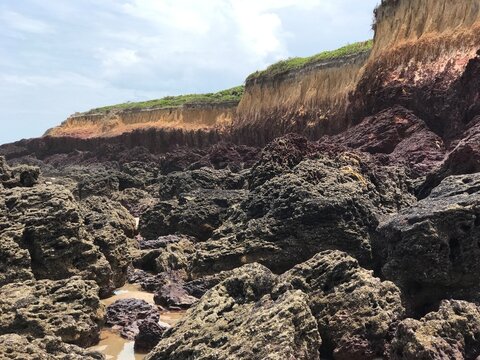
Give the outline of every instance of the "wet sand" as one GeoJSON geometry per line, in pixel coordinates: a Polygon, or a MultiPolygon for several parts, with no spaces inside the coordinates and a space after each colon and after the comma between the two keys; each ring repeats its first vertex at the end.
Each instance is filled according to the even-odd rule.
{"type": "MultiPolygon", "coordinates": [[[[95,350],[104,354],[107,360],[143,360],[146,354],[136,353],[134,351],[134,341],[127,340],[123,338],[117,333],[111,329],[106,328],[101,331],[99,344],[89,349],[95,350]]],[[[144,300],[154,305],[153,294],[146,292],[138,285],[132,284],[127,284],[121,288],[117,289],[112,297],[102,300],[102,303],[107,306],[120,299],[133,298],[144,300]]],[[[173,327],[183,316],[185,312],[183,311],[167,311],[161,312],[160,319],[160,323],[165,323],[173,327]]]]}

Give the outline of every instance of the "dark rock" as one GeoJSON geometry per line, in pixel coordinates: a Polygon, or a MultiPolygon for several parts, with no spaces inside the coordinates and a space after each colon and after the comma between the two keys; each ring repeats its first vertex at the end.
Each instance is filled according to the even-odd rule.
{"type": "Polygon", "coordinates": [[[227,271],[223,271],[219,273],[211,275],[204,276],[204,277],[188,281],[183,284],[183,288],[192,296],[197,298],[201,298],[206,292],[218,284],[222,281],[228,278],[232,275],[232,270],[227,271]]]}
{"type": "Polygon", "coordinates": [[[137,268],[148,271],[159,273],[169,271],[184,271],[184,277],[186,277],[186,272],[190,264],[190,260],[194,250],[195,238],[184,236],[169,235],[160,237],[155,240],[139,240],[140,250],[135,251],[133,265],[137,268]]]}
{"type": "Polygon", "coordinates": [[[120,203],[135,217],[140,217],[143,212],[152,207],[155,203],[154,197],[150,195],[147,191],[135,188],[129,188],[122,191],[114,193],[112,196],[112,200],[118,201],[120,203]]]}
{"type": "Polygon", "coordinates": [[[17,230],[11,228],[3,232],[0,230],[0,287],[6,284],[16,282],[21,282],[33,279],[34,277],[31,268],[31,258],[28,250],[21,248],[20,246],[22,234],[22,227],[20,224],[17,230]]]}
{"type": "MultiPolygon", "coordinates": [[[[30,256],[31,271],[37,279],[49,279],[56,280],[68,278],[74,275],[79,275],[86,279],[94,279],[101,288],[102,296],[109,294],[113,288],[111,267],[90,236],[83,222],[80,209],[70,192],[61,186],[51,185],[39,185],[32,188],[16,188],[0,190],[0,234],[6,232],[13,231],[17,234],[10,238],[17,242],[19,247],[27,250],[30,256]]],[[[26,262],[25,254],[23,250],[17,253],[26,262]]],[[[16,254],[11,254],[11,261],[15,261],[16,254]]]]}
{"type": "Polygon", "coordinates": [[[307,305],[305,295],[299,291],[285,293],[276,300],[272,300],[269,294],[275,283],[275,277],[268,269],[256,264],[251,264],[234,271],[231,278],[226,279],[208,292],[187,314],[177,325],[166,333],[152,352],[147,356],[145,360],[183,360],[191,357],[199,360],[214,359],[222,360],[233,359],[284,359],[315,360],[319,359],[319,350],[321,343],[316,322],[307,305]]]}
{"type": "Polygon", "coordinates": [[[433,192],[429,197],[402,211],[380,227],[379,231],[381,236],[376,243],[379,262],[383,264],[382,273],[401,287],[409,300],[414,315],[423,314],[438,303],[441,299],[450,298],[473,300],[478,299],[478,279],[477,274],[480,270],[480,249],[477,242],[480,237],[480,174],[447,177],[433,192]]]}
{"type": "Polygon", "coordinates": [[[201,169],[189,171],[171,173],[167,175],[162,175],[157,179],[160,188],[159,193],[160,199],[165,200],[169,200],[179,196],[183,193],[190,193],[198,189],[236,190],[241,189],[245,183],[245,177],[240,174],[233,173],[227,170],[217,170],[209,168],[201,168],[201,169]]]}
{"type": "Polygon", "coordinates": [[[160,325],[158,321],[148,320],[148,319],[140,322],[138,327],[139,331],[135,338],[134,348],[136,352],[147,353],[151,351],[158,343],[162,337],[166,330],[168,330],[168,326],[160,325]]]}
{"type": "Polygon", "coordinates": [[[335,249],[344,251],[358,259],[363,266],[372,266],[371,239],[375,232],[381,216],[398,211],[398,209],[414,202],[414,197],[409,194],[405,175],[402,170],[394,167],[380,167],[369,161],[369,157],[351,153],[342,153],[331,158],[319,154],[317,159],[304,160],[287,172],[283,167],[283,173],[274,177],[251,191],[248,196],[239,206],[232,209],[230,216],[214,234],[208,242],[198,244],[192,263],[193,276],[198,277],[237,267],[249,262],[260,262],[276,273],[280,273],[324,250],[335,249]]]}
{"type": "Polygon", "coordinates": [[[428,128],[425,123],[410,111],[400,106],[394,106],[375,115],[364,119],[361,123],[345,131],[338,135],[322,139],[322,141],[334,145],[342,145],[372,154],[386,154],[389,164],[401,165],[410,169],[412,174],[416,176],[422,176],[437,168],[444,157],[445,149],[442,139],[428,128]]]}
{"type": "Polygon", "coordinates": [[[179,148],[165,155],[160,162],[161,173],[166,174],[177,171],[182,171],[198,169],[202,167],[211,167],[215,169],[228,169],[235,172],[251,167],[258,158],[259,149],[242,145],[238,145],[219,143],[205,149],[191,148],[179,148]]]}
{"type": "Polygon", "coordinates": [[[112,270],[112,280],[116,288],[123,286],[126,280],[128,267],[131,262],[131,246],[135,232],[136,225],[135,220],[121,204],[103,197],[92,196],[81,203],[81,209],[85,225],[92,235],[95,244],[104,255],[109,263],[112,270]]]}
{"type": "Polygon", "coordinates": [[[156,306],[150,304],[143,300],[131,298],[133,299],[121,299],[108,306],[106,310],[106,325],[120,331],[120,335],[126,339],[133,340],[139,331],[138,327],[140,322],[145,320],[159,322],[160,314],[156,306]]]}
{"type": "Polygon", "coordinates": [[[392,282],[384,282],[374,277],[371,272],[361,268],[356,260],[344,253],[337,251],[326,251],[318,254],[306,262],[298,265],[279,277],[277,287],[274,293],[281,294],[290,290],[300,290],[307,295],[307,302],[318,323],[319,330],[323,341],[322,355],[333,356],[337,360],[347,360],[351,359],[368,360],[383,356],[392,326],[402,318],[404,311],[401,301],[401,292],[392,282]]]}
{"type": "Polygon", "coordinates": [[[227,210],[244,199],[246,196],[246,191],[242,190],[199,190],[189,193],[180,195],[177,201],[166,202],[164,201],[159,203],[143,214],[140,220],[139,230],[141,235],[145,238],[156,238],[163,235],[168,235],[176,233],[193,236],[201,240],[205,240],[209,238],[215,229],[219,227],[226,216],[227,210]]]}
{"type": "Polygon", "coordinates": [[[290,134],[276,139],[267,145],[262,151],[259,159],[252,168],[249,178],[249,188],[254,189],[263,184],[267,181],[285,172],[288,172],[305,159],[317,154],[319,149],[317,144],[309,141],[306,138],[296,134],[290,134]]]}
{"type": "Polygon", "coordinates": [[[4,157],[0,157],[0,185],[6,188],[23,187],[32,187],[38,183],[38,179],[40,175],[40,169],[37,167],[26,165],[20,165],[13,167],[8,166],[4,157]]]}
{"type": "Polygon", "coordinates": [[[104,360],[105,356],[98,352],[86,350],[77,346],[63,343],[59,338],[50,336],[32,340],[26,337],[15,334],[7,334],[0,336],[0,358],[4,360],[80,360],[104,360]]]}
{"type": "Polygon", "coordinates": [[[92,281],[85,281],[77,277],[58,281],[47,280],[31,281],[8,284],[0,288],[0,335],[11,333],[39,338],[46,336],[57,336],[64,342],[86,347],[94,345],[98,341],[100,329],[103,323],[103,309],[98,296],[98,286],[92,281]]]}
{"type": "Polygon", "coordinates": [[[171,282],[165,285],[164,285],[155,293],[154,298],[155,303],[163,307],[174,310],[185,309],[190,308],[198,299],[190,295],[183,287],[181,283],[171,282]]]}
{"type": "Polygon", "coordinates": [[[130,268],[128,275],[128,282],[138,284],[146,291],[150,292],[154,292],[159,289],[169,281],[166,277],[166,273],[159,274],[155,274],[149,273],[143,270],[130,268]]]}
{"type": "Polygon", "coordinates": [[[474,119],[466,130],[461,136],[460,140],[455,142],[445,159],[440,168],[429,175],[419,191],[419,197],[422,198],[426,197],[434,187],[435,187],[445,178],[452,175],[471,174],[478,172],[480,172],[480,115],[474,119]]]}
{"type": "Polygon", "coordinates": [[[420,320],[406,319],[399,324],[391,346],[390,360],[409,360],[460,359],[474,360],[480,356],[480,340],[477,336],[480,332],[480,309],[477,305],[463,301],[446,300],[441,303],[438,311],[429,313],[420,320]]]}

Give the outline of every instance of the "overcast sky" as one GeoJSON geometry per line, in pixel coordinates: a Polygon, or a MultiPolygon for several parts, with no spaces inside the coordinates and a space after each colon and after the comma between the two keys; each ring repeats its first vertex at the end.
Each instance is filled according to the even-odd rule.
{"type": "Polygon", "coordinates": [[[372,37],[371,26],[373,9],[379,0],[67,0],[1,0],[0,6],[0,143],[42,135],[45,130],[60,123],[70,114],[99,106],[187,93],[212,92],[242,84],[248,74],[280,59],[296,56],[306,56],[372,37]]]}

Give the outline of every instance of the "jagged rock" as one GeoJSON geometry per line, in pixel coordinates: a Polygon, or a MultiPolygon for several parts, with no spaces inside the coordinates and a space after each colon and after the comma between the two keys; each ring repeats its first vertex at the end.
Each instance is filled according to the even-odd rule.
{"type": "Polygon", "coordinates": [[[216,274],[204,276],[204,277],[187,281],[183,284],[183,288],[185,289],[187,293],[196,298],[200,298],[209,290],[218,284],[222,281],[232,276],[232,270],[227,271],[223,271],[216,274]]]}
{"type": "Polygon", "coordinates": [[[0,358],[4,360],[92,360],[104,360],[105,356],[98,352],[86,350],[77,346],[63,343],[59,338],[49,336],[42,338],[32,340],[26,337],[15,334],[8,334],[0,336],[0,358]]]}
{"type": "Polygon", "coordinates": [[[453,147],[446,157],[440,168],[429,175],[419,191],[419,196],[422,198],[426,197],[435,186],[436,186],[445,178],[452,175],[471,174],[478,172],[480,172],[480,116],[478,116],[472,120],[465,132],[462,135],[460,140],[454,143],[453,147]]]}
{"type": "Polygon", "coordinates": [[[429,313],[420,320],[406,319],[399,324],[394,338],[392,342],[390,358],[394,360],[428,360],[445,359],[460,360],[464,359],[471,360],[477,359],[480,354],[480,340],[477,336],[480,332],[480,309],[477,305],[463,301],[443,300],[438,311],[429,313]]]}
{"type": "Polygon", "coordinates": [[[251,167],[258,158],[259,150],[255,148],[242,145],[236,145],[220,143],[213,145],[206,149],[190,148],[180,148],[166,154],[162,158],[160,162],[160,166],[162,174],[167,174],[172,172],[198,169],[202,167],[211,167],[215,169],[228,169],[232,171],[237,172],[243,169],[251,167]]]}
{"type": "Polygon", "coordinates": [[[32,187],[38,183],[38,179],[40,175],[40,169],[37,167],[26,165],[19,165],[15,167],[10,167],[6,162],[5,158],[0,156],[0,185],[6,188],[21,187],[32,187]]]}
{"type": "Polygon", "coordinates": [[[80,210],[71,193],[61,186],[53,185],[39,185],[32,188],[17,188],[0,190],[0,235],[10,228],[17,229],[21,225],[21,235],[13,238],[18,244],[20,248],[29,250],[31,269],[36,279],[64,279],[74,275],[79,275],[86,279],[93,279],[100,285],[102,295],[108,294],[113,288],[111,267],[103,255],[94,244],[83,223],[80,210]]]}
{"type": "Polygon", "coordinates": [[[16,334],[40,338],[46,335],[57,336],[64,342],[86,347],[94,344],[98,341],[100,329],[103,322],[103,309],[98,296],[98,286],[92,281],[85,281],[76,276],[69,279],[56,281],[48,280],[33,281],[29,280],[22,283],[7,284],[0,288],[0,334],[16,333],[16,334]]]}
{"type": "Polygon", "coordinates": [[[26,249],[22,249],[19,245],[21,242],[23,228],[20,224],[16,230],[11,228],[5,231],[0,231],[0,287],[6,284],[14,282],[21,282],[33,279],[34,277],[31,268],[31,258],[29,253],[26,249]]]}
{"type": "Polygon", "coordinates": [[[401,106],[394,106],[375,115],[364,119],[361,123],[335,136],[322,139],[322,142],[334,145],[342,145],[372,154],[385,154],[390,164],[400,164],[410,169],[413,175],[418,176],[425,175],[437,167],[444,158],[445,148],[442,139],[428,128],[425,123],[412,112],[401,106]]]}
{"type": "Polygon", "coordinates": [[[438,187],[434,189],[429,197],[408,208],[402,210],[379,228],[380,236],[376,244],[379,262],[383,265],[382,272],[386,278],[395,282],[403,289],[415,314],[422,314],[437,304],[439,300],[452,297],[457,299],[474,300],[478,299],[478,273],[480,269],[480,249],[477,242],[480,237],[480,174],[447,177],[438,187]]]}
{"type": "Polygon", "coordinates": [[[152,207],[155,203],[154,197],[144,190],[139,189],[135,188],[129,188],[119,192],[117,192],[112,195],[112,199],[121,203],[132,215],[136,217],[140,217],[143,212],[152,207]]]}
{"type": "Polygon", "coordinates": [[[169,235],[160,237],[155,240],[140,240],[139,244],[140,250],[135,251],[135,258],[132,264],[137,268],[148,271],[152,271],[158,273],[169,271],[184,271],[185,275],[190,263],[190,258],[194,251],[194,245],[196,241],[193,237],[186,236],[169,235]]]}
{"type": "Polygon", "coordinates": [[[143,237],[152,239],[164,235],[168,235],[176,233],[193,236],[201,240],[205,240],[209,238],[215,229],[219,227],[226,216],[227,210],[244,199],[246,195],[246,191],[242,190],[198,190],[190,193],[179,195],[178,201],[160,202],[151,209],[145,212],[140,219],[139,231],[143,237]]]}
{"type": "MultiPolygon", "coordinates": [[[[166,273],[156,274],[152,274],[147,272],[143,270],[130,268],[128,274],[128,282],[131,283],[138,284],[146,291],[150,292],[154,292],[161,288],[164,285],[169,282],[172,277],[171,274],[166,273]]],[[[183,281],[180,277],[178,281],[183,281]]]]}
{"type": "Polygon", "coordinates": [[[384,351],[391,331],[391,326],[402,318],[404,311],[401,301],[401,292],[392,282],[383,282],[377,278],[373,277],[372,272],[361,268],[356,260],[344,253],[337,251],[326,251],[318,254],[308,261],[298,265],[280,276],[274,294],[282,294],[287,291],[300,290],[307,294],[307,302],[318,323],[319,330],[323,341],[323,350],[327,356],[333,354],[335,360],[368,360],[383,356],[384,351]]]}
{"type": "Polygon", "coordinates": [[[245,200],[231,211],[231,215],[213,235],[208,242],[198,244],[192,262],[192,273],[196,277],[234,268],[250,262],[260,262],[277,273],[283,272],[321,251],[329,249],[338,249],[346,252],[355,257],[365,266],[371,266],[371,238],[375,233],[379,217],[396,211],[401,207],[413,203],[415,198],[409,194],[404,172],[397,168],[379,167],[368,161],[368,157],[364,157],[351,153],[342,153],[333,157],[318,155],[317,159],[304,160],[288,171],[274,177],[251,191],[245,200]]]}
{"type": "Polygon", "coordinates": [[[274,301],[269,295],[275,283],[275,277],[269,270],[258,264],[250,264],[234,271],[231,277],[225,280],[206,293],[194,307],[189,310],[184,318],[165,334],[153,351],[147,356],[145,360],[183,360],[191,357],[199,360],[214,359],[222,360],[231,359],[285,359],[314,360],[319,359],[319,350],[321,343],[316,322],[307,305],[305,295],[299,291],[286,293],[274,301]]]}
{"type": "Polygon", "coordinates": [[[84,221],[88,231],[91,233],[95,244],[104,255],[109,263],[112,270],[112,280],[115,287],[120,287],[124,285],[127,277],[127,270],[131,262],[131,245],[135,232],[136,225],[135,220],[121,204],[103,197],[92,196],[81,202],[81,209],[84,221]]]}
{"type": "Polygon", "coordinates": [[[150,304],[143,300],[131,298],[133,299],[121,299],[108,306],[106,310],[106,325],[120,331],[120,335],[126,339],[133,340],[139,331],[138,327],[140,322],[144,320],[154,321],[159,322],[160,314],[156,306],[150,304]]]}
{"type": "Polygon", "coordinates": [[[183,193],[190,193],[196,190],[202,189],[233,190],[241,189],[244,185],[245,181],[245,177],[241,174],[233,173],[227,170],[217,170],[210,168],[202,168],[197,170],[178,172],[174,172],[167,175],[160,175],[157,181],[159,185],[159,195],[161,200],[169,200],[178,196],[183,193]]]}
{"type": "Polygon", "coordinates": [[[188,309],[199,300],[192,296],[183,288],[182,283],[174,282],[169,283],[164,285],[155,293],[154,298],[155,303],[163,307],[170,309],[188,309]]]}
{"type": "Polygon", "coordinates": [[[140,322],[138,327],[139,331],[135,338],[134,348],[136,352],[147,353],[151,351],[158,343],[162,337],[165,332],[170,328],[158,323],[160,322],[149,320],[148,319],[140,322]]]}
{"type": "Polygon", "coordinates": [[[249,188],[254,189],[263,184],[267,181],[283,173],[288,172],[305,159],[318,154],[318,145],[307,140],[306,138],[296,134],[290,134],[283,137],[277,138],[266,146],[262,151],[259,159],[252,168],[249,178],[249,188]]]}

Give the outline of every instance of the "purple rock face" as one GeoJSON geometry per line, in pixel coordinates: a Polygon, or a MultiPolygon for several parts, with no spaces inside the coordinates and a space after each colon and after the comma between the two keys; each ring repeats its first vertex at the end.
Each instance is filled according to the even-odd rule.
{"type": "Polygon", "coordinates": [[[106,325],[119,330],[121,336],[132,341],[139,332],[139,323],[144,320],[153,321],[158,323],[160,315],[156,306],[150,304],[143,300],[135,299],[121,299],[114,302],[114,303],[107,307],[106,318],[106,325]]]}
{"type": "Polygon", "coordinates": [[[188,294],[188,293],[181,284],[175,283],[170,283],[161,287],[160,290],[155,293],[154,299],[155,303],[167,308],[172,309],[187,309],[193,305],[198,299],[188,294]]]}

